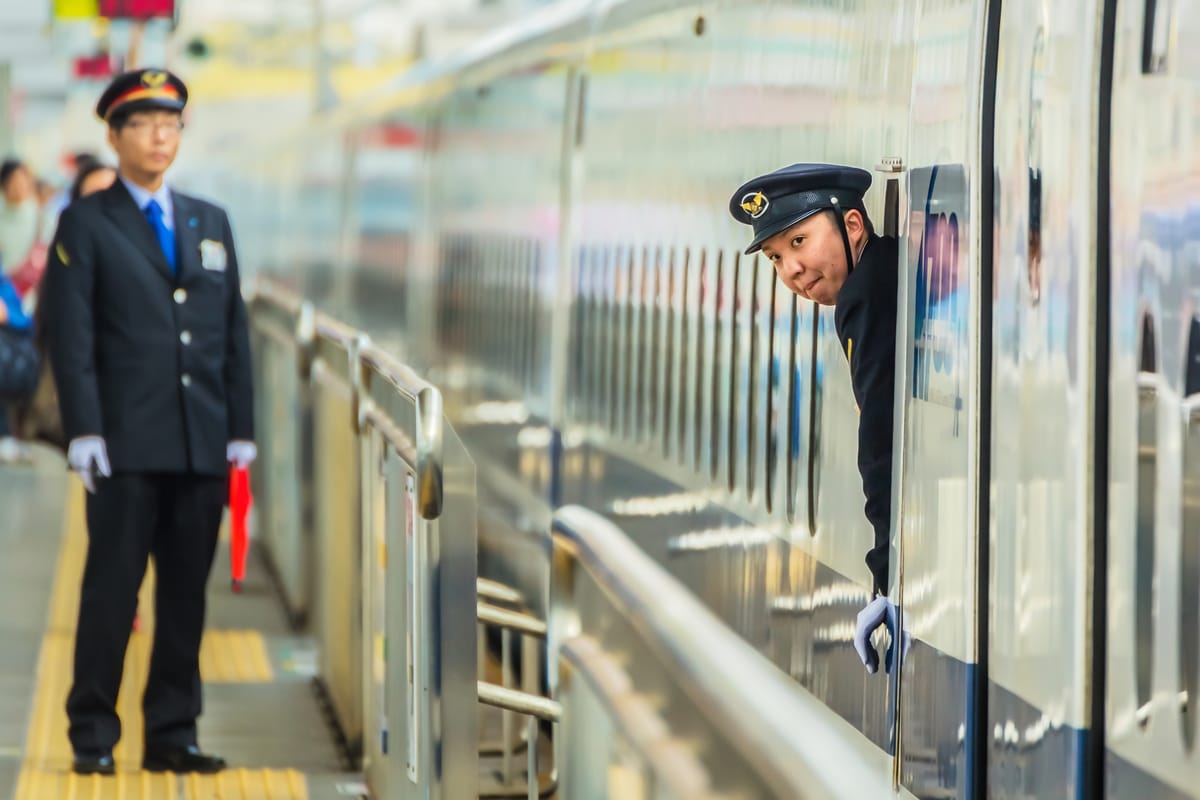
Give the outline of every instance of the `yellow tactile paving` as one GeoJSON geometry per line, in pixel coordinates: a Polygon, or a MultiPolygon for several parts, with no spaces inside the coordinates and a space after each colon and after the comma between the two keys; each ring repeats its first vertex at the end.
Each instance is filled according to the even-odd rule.
{"type": "Polygon", "coordinates": [[[26,769],[20,776],[16,796],[20,800],[36,798],[40,800],[230,800],[274,800],[278,798],[308,798],[304,775],[294,770],[261,770],[245,769],[231,770],[212,776],[157,774],[142,772],[121,772],[112,777],[78,776],[65,770],[51,771],[38,771],[26,769]]]}
{"type": "MultiPolygon", "coordinates": [[[[81,492],[72,486],[66,511],[63,543],[57,567],[48,626],[39,657],[37,684],[27,736],[25,758],[16,793],[16,800],[273,800],[277,798],[308,798],[305,775],[295,770],[232,769],[213,776],[141,773],[141,692],[147,672],[153,625],[153,575],[149,573],[140,593],[141,629],[132,635],[126,656],[125,675],[117,706],[123,722],[123,736],[114,753],[120,771],[114,777],[77,776],[70,773],[71,754],[64,703],[71,679],[73,636],[86,543],[81,492]]],[[[201,648],[201,672],[206,683],[271,681],[273,675],[262,637],[257,631],[208,631],[201,648]]]]}
{"type": "Polygon", "coordinates": [[[206,683],[237,683],[270,682],[273,678],[273,672],[262,635],[255,630],[210,630],[205,633],[200,652],[200,667],[202,678],[206,683]]]}

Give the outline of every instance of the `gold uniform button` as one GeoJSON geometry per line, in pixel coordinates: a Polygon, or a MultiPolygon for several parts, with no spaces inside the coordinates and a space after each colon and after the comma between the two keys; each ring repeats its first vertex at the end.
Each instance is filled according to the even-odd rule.
{"type": "Polygon", "coordinates": [[[191,376],[185,372],[180,379],[182,384],[185,388],[190,386],[191,382],[191,376]]]}
{"type": "Polygon", "coordinates": [[[185,303],[187,299],[187,290],[180,288],[173,291],[173,298],[175,303],[181,305],[185,303]]]}
{"type": "Polygon", "coordinates": [[[190,344],[192,340],[192,336],[190,332],[186,330],[181,332],[179,338],[181,343],[186,346],[190,344]]]}

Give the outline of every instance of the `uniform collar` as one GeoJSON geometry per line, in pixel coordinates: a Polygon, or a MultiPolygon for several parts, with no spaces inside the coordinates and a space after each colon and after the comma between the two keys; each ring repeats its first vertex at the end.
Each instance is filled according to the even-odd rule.
{"type": "Polygon", "coordinates": [[[158,190],[152,193],[128,180],[123,176],[119,177],[140,210],[144,211],[151,200],[156,201],[161,209],[165,226],[169,230],[174,228],[173,203],[171,193],[165,181],[158,190]]]}

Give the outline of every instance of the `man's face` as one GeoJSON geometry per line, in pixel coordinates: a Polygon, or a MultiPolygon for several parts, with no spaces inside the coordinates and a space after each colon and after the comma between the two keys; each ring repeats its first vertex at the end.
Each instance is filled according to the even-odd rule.
{"type": "MultiPolygon", "coordinates": [[[[772,263],[782,283],[791,291],[801,297],[822,305],[834,305],[840,290],[848,275],[845,250],[840,232],[830,212],[819,212],[767,240],[763,245],[762,252],[772,263]]],[[[850,212],[845,219],[853,248],[856,244],[855,230],[861,231],[861,222],[856,219],[858,212],[850,212]]]]}
{"type": "Polygon", "coordinates": [[[179,112],[164,111],[141,111],[132,113],[119,129],[109,128],[108,142],[117,154],[122,170],[145,176],[161,175],[168,169],[176,156],[180,141],[181,121],[179,112]]]}

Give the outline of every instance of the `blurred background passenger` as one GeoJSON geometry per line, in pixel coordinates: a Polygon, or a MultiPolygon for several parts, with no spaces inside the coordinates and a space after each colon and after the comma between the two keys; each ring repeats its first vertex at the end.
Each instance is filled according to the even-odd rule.
{"type": "Polygon", "coordinates": [[[64,159],[68,181],[65,187],[56,194],[42,207],[41,240],[47,242],[52,241],[60,214],[73,199],[78,199],[80,195],[73,192],[80,174],[102,163],[95,155],[89,152],[83,151],[75,153],[64,159]]]}
{"type": "MultiPolygon", "coordinates": [[[[18,340],[27,335],[32,326],[32,320],[23,310],[20,298],[12,282],[0,271],[0,328],[3,328],[4,341],[0,342],[0,369],[13,369],[15,359],[21,358],[16,351],[18,340]]],[[[13,436],[9,428],[7,409],[0,403],[0,463],[28,463],[33,459],[29,447],[13,436]]],[[[10,374],[0,375],[0,386],[6,386],[18,377],[10,374]]]]}
{"type": "Polygon", "coordinates": [[[106,165],[98,161],[93,160],[78,170],[69,190],[69,203],[81,198],[110,187],[116,179],[117,175],[115,168],[106,165]]]}
{"type": "Polygon", "coordinates": [[[54,184],[42,177],[35,178],[35,192],[39,209],[44,209],[52,202],[58,191],[54,184]]]}
{"type": "MultiPolygon", "coordinates": [[[[46,338],[46,321],[43,313],[38,312],[35,328],[35,345],[40,358],[40,373],[36,388],[29,396],[10,406],[9,432],[20,441],[39,441],[66,452],[66,443],[59,410],[57,392],[51,369],[46,338]]],[[[118,176],[115,169],[93,158],[77,161],[80,165],[67,192],[68,203],[110,187],[118,176]]]]}
{"type": "Polygon", "coordinates": [[[34,177],[26,164],[18,159],[9,159],[0,164],[0,191],[3,195],[3,204],[0,208],[0,260],[5,266],[5,271],[21,296],[36,283],[44,266],[44,252],[39,266],[36,250],[39,230],[39,207],[34,177]]]}

